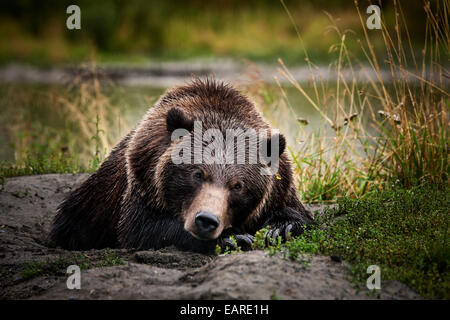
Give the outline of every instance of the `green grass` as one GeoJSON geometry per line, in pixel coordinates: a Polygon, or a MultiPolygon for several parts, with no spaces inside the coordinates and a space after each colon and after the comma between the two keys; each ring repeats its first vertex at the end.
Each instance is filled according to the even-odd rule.
{"type": "MultiPolygon", "coordinates": [[[[0,185],[4,186],[5,178],[9,177],[29,175],[33,175],[55,173],[70,173],[93,172],[98,168],[98,161],[93,160],[91,165],[87,167],[80,165],[78,161],[74,158],[64,156],[60,153],[53,153],[49,154],[38,154],[28,155],[24,160],[13,162],[4,161],[0,163],[0,185]]],[[[0,187],[0,191],[3,189],[0,187]]]]}
{"type": "Polygon", "coordinates": [[[63,270],[73,263],[64,258],[59,258],[57,259],[48,259],[45,261],[34,261],[25,263],[23,270],[21,274],[23,278],[27,280],[40,276],[50,274],[54,275],[55,274],[62,274],[66,271],[63,270]]]}
{"type": "Polygon", "coordinates": [[[267,246],[264,239],[265,230],[258,231],[253,248],[267,250],[272,254],[279,252],[286,258],[297,260],[302,254],[309,253],[316,254],[337,255],[352,265],[350,269],[354,282],[365,286],[367,266],[378,265],[381,269],[381,280],[397,280],[408,285],[424,297],[450,299],[450,248],[449,227],[450,189],[448,185],[429,184],[408,189],[393,185],[387,190],[374,193],[364,199],[355,199],[345,198],[340,200],[336,208],[328,210],[324,215],[317,218],[314,226],[302,235],[283,243],[279,240],[267,246]]]}
{"type": "Polygon", "coordinates": [[[106,267],[110,266],[123,265],[124,261],[119,257],[115,251],[106,249],[99,258],[91,260],[86,255],[80,254],[74,254],[69,257],[61,257],[54,259],[48,259],[44,261],[33,261],[25,263],[23,267],[23,271],[21,273],[22,277],[27,280],[36,277],[46,275],[64,275],[68,266],[73,265],[78,265],[82,271],[83,270],[98,267],[106,267]]]}
{"type": "Polygon", "coordinates": [[[0,133],[0,188],[5,177],[35,174],[93,172],[112,148],[138,121],[157,97],[163,92],[163,88],[129,88],[110,85],[101,85],[96,79],[79,83],[75,81],[68,86],[54,85],[49,86],[24,84],[0,85],[0,122],[2,129],[0,133]]]}
{"type": "MultiPolygon", "coordinates": [[[[393,23],[383,19],[383,28],[377,32],[383,36],[385,57],[381,60],[374,50],[377,35],[367,30],[363,3],[355,4],[364,36],[357,51],[365,53],[362,62],[354,48],[355,41],[348,30],[341,29],[334,19],[330,17],[331,29],[336,36],[336,44],[329,50],[335,54],[329,66],[337,75],[334,81],[324,80],[312,72],[319,65],[305,45],[304,50],[311,73],[308,83],[298,82],[280,58],[280,72],[321,116],[321,124],[314,124],[314,133],[304,130],[305,122],[297,124],[297,138],[295,144],[289,144],[302,199],[308,202],[333,202],[344,195],[357,198],[380,189],[387,182],[398,182],[408,188],[419,185],[426,181],[443,184],[448,183],[450,172],[448,111],[450,94],[444,78],[439,70],[445,69],[448,62],[443,57],[448,56],[449,48],[450,21],[448,17],[449,0],[436,1],[436,6],[424,5],[422,15],[427,29],[433,36],[424,37],[420,54],[410,38],[412,17],[404,14],[404,8],[399,2],[395,2],[393,8],[398,19],[393,23]],[[376,79],[367,78],[365,82],[355,76],[357,68],[367,68],[377,75],[376,79]],[[351,70],[350,77],[343,77],[342,70],[351,70]],[[390,77],[382,75],[381,70],[390,70],[390,77]],[[306,90],[309,86],[315,90],[306,90]]],[[[267,89],[256,91],[266,114],[275,113],[275,127],[286,129],[289,119],[308,118],[299,110],[295,110],[283,87],[278,86],[285,99],[277,105],[266,98],[267,89]]],[[[306,39],[300,30],[301,25],[296,20],[289,8],[285,6],[286,12],[294,27],[302,44],[306,39]]]]}
{"type": "Polygon", "coordinates": [[[98,267],[105,267],[118,265],[122,265],[125,263],[124,262],[117,254],[117,253],[111,250],[105,250],[105,252],[103,254],[102,259],[98,262],[97,262],[95,266],[98,267]]]}

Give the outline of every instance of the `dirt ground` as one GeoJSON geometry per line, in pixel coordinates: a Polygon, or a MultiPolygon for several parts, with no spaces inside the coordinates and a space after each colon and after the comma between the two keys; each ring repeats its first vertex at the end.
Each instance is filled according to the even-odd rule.
{"type": "Polygon", "coordinates": [[[422,298],[405,285],[394,281],[382,281],[381,288],[377,294],[370,294],[364,286],[358,290],[350,280],[345,262],[337,262],[327,256],[304,256],[298,261],[285,260],[280,256],[271,256],[262,250],[230,255],[211,256],[169,249],[141,251],[118,249],[92,250],[81,252],[74,252],[46,247],[46,240],[56,208],[66,195],[87,178],[87,174],[50,174],[48,175],[8,178],[0,193],[0,299],[378,299],[418,299],[422,298]],[[66,268],[72,264],[79,264],[81,268],[81,290],[68,290],[66,283],[67,279],[66,268]]]}

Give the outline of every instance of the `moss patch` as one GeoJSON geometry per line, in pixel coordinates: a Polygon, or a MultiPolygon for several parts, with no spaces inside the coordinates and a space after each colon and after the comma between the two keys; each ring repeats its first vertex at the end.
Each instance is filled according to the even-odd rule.
{"type": "Polygon", "coordinates": [[[413,188],[409,190],[394,186],[387,190],[377,192],[363,199],[342,198],[334,209],[330,209],[322,216],[318,217],[314,226],[302,235],[283,243],[276,241],[267,246],[263,240],[264,230],[257,233],[254,248],[267,250],[272,253],[281,252],[287,258],[296,259],[303,253],[327,254],[340,257],[351,264],[350,270],[356,283],[364,284],[368,277],[367,266],[378,265],[381,269],[381,280],[397,280],[406,284],[413,288],[420,294],[427,297],[450,299],[450,250],[448,233],[449,227],[450,187],[446,185],[426,185],[413,188]]]}

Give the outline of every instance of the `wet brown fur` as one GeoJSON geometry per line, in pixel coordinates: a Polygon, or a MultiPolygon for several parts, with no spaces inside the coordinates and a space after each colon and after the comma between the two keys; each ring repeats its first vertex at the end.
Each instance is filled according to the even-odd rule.
{"type": "MultiPolygon", "coordinates": [[[[163,190],[168,177],[165,168],[170,159],[170,150],[173,144],[167,130],[167,117],[169,110],[175,107],[181,110],[188,119],[202,121],[204,129],[216,128],[222,131],[232,128],[252,128],[256,130],[263,129],[270,131],[270,127],[250,101],[236,90],[225,84],[210,80],[194,80],[192,83],[169,90],[147,113],[142,121],[119,143],[99,169],[64,201],[59,208],[51,234],[51,239],[55,244],[68,249],[82,249],[111,247],[158,248],[174,244],[182,249],[198,251],[207,251],[215,246],[215,241],[204,241],[193,238],[184,228],[184,222],[187,217],[180,217],[181,212],[170,212],[170,203],[165,199],[163,190]]],[[[292,222],[299,224],[309,223],[312,218],[299,201],[287,152],[285,150],[280,156],[278,176],[267,177],[251,175],[252,182],[264,195],[261,200],[239,225],[233,227],[240,232],[253,233],[265,225],[277,226],[292,222]]],[[[225,219],[223,229],[231,223],[225,219]]]]}

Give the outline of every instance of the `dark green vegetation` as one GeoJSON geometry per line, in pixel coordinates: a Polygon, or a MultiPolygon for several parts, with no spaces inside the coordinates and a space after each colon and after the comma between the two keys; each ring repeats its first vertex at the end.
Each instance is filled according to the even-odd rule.
{"type": "Polygon", "coordinates": [[[323,215],[316,218],[315,225],[301,236],[291,239],[283,244],[280,237],[270,244],[265,241],[265,229],[258,231],[253,247],[257,249],[268,250],[271,254],[280,253],[286,258],[296,260],[306,253],[332,255],[337,256],[350,263],[350,268],[355,284],[364,286],[368,277],[367,268],[371,265],[378,265],[381,269],[381,280],[397,280],[406,284],[425,297],[450,299],[450,242],[449,233],[450,211],[450,186],[428,184],[409,189],[393,186],[386,190],[377,192],[363,199],[355,199],[345,198],[339,201],[335,208],[327,210],[323,215]]]}
{"type": "MultiPolygon", "coordinates": [[[[56,63],[79,62],[94,58],[101,63],[122,62],[141,64],[151,60],[159,60],[214,57],[260,60],[275,62],[280,56],[287,62],[304,64],[302,48],[279,0],[254,1],[201,1],[197,0],[181,1],[136,0],[132,1],[113,0],[93,1],[86,0],[42,1],[13,0],[0,3],[0,63],[6,63],[12,60],[43,65],[52,65],[56,63]],[[66,28],[66,7],[76,3],[81,9],[81,30],[71,31],[66,28]]],[[[323,61],[328,61],[328,49],[336,42],[328,28],[330,21],[324,10],[336,18],[341,29],[355,29],[354,40],[363,36],[354,9],[353,1],[344,0],[322,1],[308,1],[284,0],[300,28],[304,43],[314,57],[323,61]]],[[[404,7],[406,13],[414,21],[413,40],[423,39],[422,16],[422,5],[415,2],[404,7]]],[[[391,22],[395,20],[391,2],[383,4],[383,19],[391,22]]],[[[379,36],[375,44],[379,54],[383,40],[380,33],[373,32],[373,36],[379,36]]],[[[363,12],[368,4],[362,2],[363,12]]],[[[359,45],[353,40],[352,48],[359,45]]]]}
{"type": "Polygon", "coordinates": [[[81,270],[97,267],[105,267],[119,265],[123,265],[124,261],[117,255],[117,253],[111,250],[105,250],[100,257],[95,259],[95,261],[91,261],[89,257],[84,253],[73,254],[69,257],[62,256],[54,259],[48,259],[45,261],[34,261],[26,263],[25,262],[21,276],[25,279],[29,279],[44,275],[62,275],[66,274],[66,270],[69,265],[78,265],[81,270]]]}

